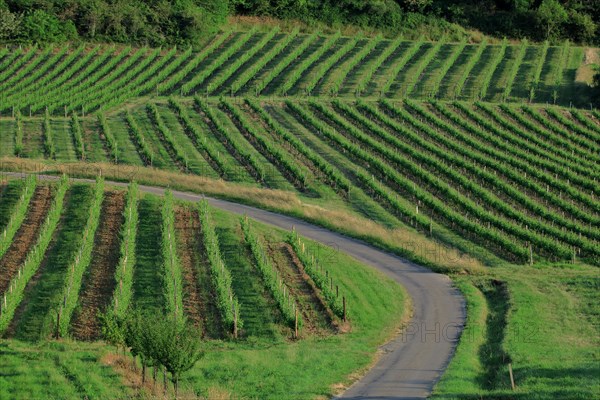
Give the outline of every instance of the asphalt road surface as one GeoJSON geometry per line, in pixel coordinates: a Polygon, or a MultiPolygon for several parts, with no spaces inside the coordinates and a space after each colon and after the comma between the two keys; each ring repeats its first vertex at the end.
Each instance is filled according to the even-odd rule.
{"type": "MultiPolygon", "coordinates": [[[[339,397],[345,399],[423,399],[428,397],[450,361],[465,321],[466,315],[464,300],[458,290],[453,287],[449,278],[360,241],[295,218],[244,205],[185,192],[173,191],[175,197],[183,200],[196,201],[206,198],[212,206],[238,214],[246,214],[250,217],[266,224],[289,230],[294,226],[300,235],[330,246],[333,252],[340,251],[350,255],[367,265],[381,271],[405,287],[412,299],[413,309],[413,316],[405,330],[397,337],[381,347],[382,355],[372,369],[339,397]]],[[[163,188],[140,185],[140,191],[160,195],[164,193],[163,188]]],[[[125,186],[127,184],[106,181],[110,185],[125,186]]],[[[39,175],[40,179],[56,179],[56,177],[39,175]]],[[[94,182],[93,180],[75,179],[75,181],[94,182]]],[[[16,176],[20,174],[6,174],[16,176]]]]}

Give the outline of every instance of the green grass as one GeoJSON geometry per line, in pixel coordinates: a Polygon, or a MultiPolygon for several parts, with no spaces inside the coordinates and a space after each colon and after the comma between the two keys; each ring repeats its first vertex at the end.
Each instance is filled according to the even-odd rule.
{"type": "Polygon", "coordinates": [[[56,160],[67,162],[76,160],[76,154],[73,141],[70,130],[70,125],[67,119],[62,118],[60,119],[51,119],[50,122],[53,138],[55,146],[56,160]]]}
{"type": "Polygon", "coordinates": [[[132,301],[134,306],[140,309],[147,311],[153,310],[160,311],[164,309],[165,305],[164,291],[162,281],[161,229],[161,206],[162,200],[156,196],[146,195],[139,201],[139,219],[136,246],[136,263],[134,268],[133,285],[133,296],[132,301]]]}
{"type": "Polygon", "coordinates": [[[127,397],[131,394],[129,389],[123,385],[120,377],[108,366],[102,364],[98,361],[106,350],[102,345],[96,344],[46,342],[34,345],[30,343],[19,342],[14,341],[0,341],[0,358],[2,362],[0,366],[0,398],[59,399],[74,398],[102,399],[127,397]]]}
{"type": "Polygon", "coordinates": [[[561,265],[542,265],[534,267],[503,267],[492,270],[486,277],[456,278],[457,285],[467,299],[468,309],[467,327],[448,370],[436,388],[434,399],[497,398],[550,399],[554,398],[583,399],[597,398],[600,391],[600,361],[598,319],[600,308],[597,298],[600,281],[596,268],[583,266],[561,265]],[[500,295],[490,283],[491,278],[506,283],[508,297],[500,295]],[[511,391],[508,367],[511,361],[517,390],[511,391]],[[505,324],[502,317],[503,311],[507,311],[505,324]]]}
{"type": "Polygon", "coordinates": [[[24,147],[23,152],[23,156],[29,158],[44,158],[43,136],[38,133],[42,131],[41,120],[37,119],[24,119],[22,123],[23,129],[23,141],[24,147]]]}
{"type": "Polygon", "coordinates": [[[24,301],[17,309],[13,322],[16,339],[31,341],[44,340],[50,336],[55,326],[56,314],[63,299],[61,297],[66,277],[66,273],[80,245],[83,233],[83,228],[88,217],[88,212],[93,193],[92,185],[75,184],[67,194],[67,201],[61,220],[49,249],[37,273],[28,284],[25,290],[24,301]]]}
{"type": "Polygon", "coordinates": [[[120,114],[111,118],[107,118],[107,123],[116,141],[119,157],[118,162],[133,165],[143,165],[143,163],[132,140],[131,140],[124,114],[120,114]]]}
{"type": "Polygon", "coordinates": [[[0,157],[9,156],[13,156],[14,154],[15,135],[16,129],[16,124],[14,120],[0,119],[0,157]]]}
{"type": "Polygon", "coordinates": [[[3,189],[0,186],[0,234],[9,222],[13,209],[18,202],[21,194],[24,188],[24,180],[10,180],[3,189]]]}

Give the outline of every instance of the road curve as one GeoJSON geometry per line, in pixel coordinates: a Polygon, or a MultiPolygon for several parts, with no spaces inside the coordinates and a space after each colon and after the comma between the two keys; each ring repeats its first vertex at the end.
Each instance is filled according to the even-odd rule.
{"type": "MultiPolygon", "coordinates": [[[[302,220],[244,205],[185,192],[173,191],[175,198],[190,201],[198,201],[205,197],[212,206],[237,214],[246,214],[250,217],[266,224],[288,230],[294,226],[301,235],[324,244],[330,245],[366,264],[381,271],[405,287],[412,299],[413,307],[413,316],[407,328],[399,336],[381,347],[382,355],[373,368],[339,397],[346,399],[423,399],[428,397],[436,383],[449,363],[463,328],[466,316],[464,299],[447,276],[438,274],[399,257],[371,246],[362,241],[345,236],[314,225],[302,220]]],[[[160,195],[164,194],[164,188],[140,185],[140,191],[160,195]]],[[[125,187],[125,183],[107,182],[107,184],[125,187]]],[[[39,175],[40,179],[56,179],[56,177],[39,175]]],[[[77,181],[94,183],[93,180],[81,179],[73,179],[77,181]]],[[[4,174],[18,176],[18,174],[4,174]]]]}

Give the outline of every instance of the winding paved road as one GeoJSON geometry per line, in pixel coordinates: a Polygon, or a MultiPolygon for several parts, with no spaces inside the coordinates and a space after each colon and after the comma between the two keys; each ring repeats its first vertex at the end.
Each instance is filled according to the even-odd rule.
{"type": "MultiPolygon", "coordinates": [[[[383,353],[377,363],[366,375],[347,390],[341,397],[345,399],[424,399],[429,395],[451,359],[454,349],[463,327],[466,315],[464,300],[457,289],[453,288],[448,277],[434,272],[362,242],[311,224],[301,220],[248,206],[217,199],[205,197],[212,206],[238,214],[246,214],[250,217],[266,224],[289,230],[294,226],[301,235],[324,244],[330,245],[366,264],[381,271],[405,287],[412,299],[413,307],[413,317],[405,331],[396,338],[381,347],[383,353]]],[[[198,201],[204,197],[196,194],[174,191],[174,196],[183,200],[198,201]]],[[[164,194],[164,189],[140,185],[140,191],[160,195],[164,194]]],[[[56,179],[56,177],[40,175],[40,179],[56,179]]],[[[125,183],[105,182],[117,186],[126,186],[125,183]]],[[[74,179],[78,181],[94,183],[94,180],[74,179]]],[[[17,176],[21,174],[7,174],[17,176]]]]}

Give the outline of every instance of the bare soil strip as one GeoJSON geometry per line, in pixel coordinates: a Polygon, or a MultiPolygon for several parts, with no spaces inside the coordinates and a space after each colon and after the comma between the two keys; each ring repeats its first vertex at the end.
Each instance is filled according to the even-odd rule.
{"type": "Polygon", "coordinates": [[[201,227],[198,213],[187,208],[180,207],[175,209],[175,224],[178,252],[181,262],[184,281],[183,303],[186,315],[193,324],[202,328],[203,337],[220,338],[222,334],[222,329],[216,302],[216,296],[210,280],[210,271],[207,259],[203,251],[201,227]]]}
{"type": "Polygon", "coordinates": [[[16,234],[10,246],[0,261],[0,293],[4,293],[8,289],[11,280],[18,272],[19,268],[24,262],[29,251],[36,241],[43,222],[47,215],[51,205],[52,197],[52,191],[49,185],[39,185],[36,189],[32,198],[30,204],[26,217],[16,234]]]}
{"type": "Polygon", "coordinates": [[[304,323],[301,334],[302,336],[313,335],[325,335],[333,333],[332,327],[333,315],[318,294],[315,286],[311,279],[305,272],[302,264],[298,259],[291,248],[287,243],[270,243],[268,247],[269,253],[281,275],[293,296],[297,299],[304,323]]]}
{"type": "Polygon", "coordinates": [[[107,191],[102,206],[100,223],[95,236],[95,242],[90,265],[88,270],[84,276],[78,307],[74,316],[71,328],[73,336],[80,340],[92,341],[100,338],[100,328],[97,316],[99,311],[103,311],[109,303],[116,285],[114,277],[116,268],[119,260],[120,238],[119,232],[123,223],[123,213],[125,205],[125,192],[119,191],[107,191]]]}
{"type": "Polygon", "coordinates": [[[183,303],[186,315],[192,323],[198,326],[200,325],[203,305],[200,298],[200,290],[197,279],[197,273],[195,268],[197,257],[194,250],[197,248],[197,235],[195,235],[199,229],[199,223],[190,210],[185,208],[177,208],[175,212],[175,227],[177,239],[177,249],[181,262],[184,281],[184,286],[183,303]]]}

